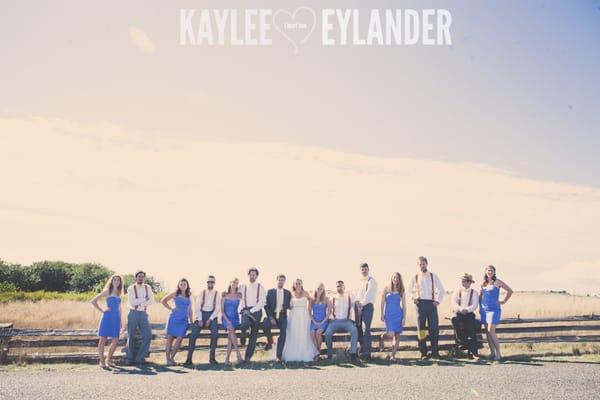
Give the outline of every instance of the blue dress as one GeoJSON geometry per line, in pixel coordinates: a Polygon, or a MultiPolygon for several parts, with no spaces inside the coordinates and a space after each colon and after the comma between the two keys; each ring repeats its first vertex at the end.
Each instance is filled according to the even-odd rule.
{"type": "Polygon", "coordinates": [[[401,306],[401,302],[402,298],[400,293],[396,292],[390,292],[386,294],[386,304],[384,318],[386,326],[386,333],[402,333],[403,329],[402,325],[403,315],[403,310],[401,306]]]}
{"type": "MultiPolygon", "coordinates": [[[[238,328],[240,324],[240,315],[238,309],[239,309],[240,299],[238,298],[234,299],[228,298],[224,298],[224,309],[223,311],[233,326],[234,330],[238,328]]],[[[222,328],[227,330],[227,323],[223,317],[222,320],[222,328]]]]}
{"type": "Polygon", "coordinates": [[[314,303],[312,306],[312,311],[314,319],[318,322],[326,321],[319,326],[317,325],[311,320],[311,328],[310,326],[311,331],[316,331],[319,329],[326,331],[328,324],[328,320],[325,320],[327,314],[327,303],[314,303]]]}
{"type": "Polygon", "coordinates": [[[184,337],[189,325],[189,309],[191,302],[189,297],[176,296],[174,300],[175,302],[175,307],[170,313],[166,327],[166,333],[168,336],[179,337],[184,337]]]}
{"type": "Polygon", "coordinates": [[[482,287],[482,296],[480,310],[481,319],[483,323],[496,325],[500,322],[501,316],[501,308],[499,302],[500,288],[494,285],[490,285],[482,287]]]}
{"type": "Polygon", "coordinates": [[[121,298],[118,296],[111,296],[106,297],[106,303],[108,308],[111,310],[104,312],[100,320],[98,330],[98,336],[105,337],[118,338],[119,336],[121,325],[121,311],[120,313],[121,298]]]}

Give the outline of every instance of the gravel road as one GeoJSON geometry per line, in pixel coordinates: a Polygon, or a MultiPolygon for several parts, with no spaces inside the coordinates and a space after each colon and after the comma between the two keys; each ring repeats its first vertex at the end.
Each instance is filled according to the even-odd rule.
{"type": "Polygon", "coordinates": [[[251,367],[240,369],[209,368],[202,366],[192,369],[151,365],[142,370],[131,367],[125,367],[110,371],[103,371],[94,366],[68,365],[48,366],[4,367],[0,368],[0,399],[40,400],[45,399],[128,399],[262,399],[362,399],[523,399],[597,399],[600,392],[600,364],[598,360],[572,359],[542,359],[477,365],[470,362],[441,362],[437,364],[408,361],[392,365],[382,365],[375,363],[360,365],[347,364],[306,366],[275,366],[268,364],[255,364],[251,367]]]}

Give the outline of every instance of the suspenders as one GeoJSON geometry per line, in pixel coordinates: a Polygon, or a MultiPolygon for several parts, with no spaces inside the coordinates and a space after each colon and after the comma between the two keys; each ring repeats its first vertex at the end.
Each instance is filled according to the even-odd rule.
{"type": "MultiPolygon", "coordinates": [[[[472,304],[473,294],[473,289],[469,289],[470,291],[468,306],[469,308],[472,304]]],[[[462,300],[462,291],[463,290],[459,291],[459,307],[462,300]]]]}
{"type": "MultiPolygon", "coordinates": [[[[348,297],[348,306],[347,315],[347,319],[350,319],[351,303],[351,299],[349,295],[348,297]]],[[[336,318],[335,311],[335,302],[336,300],[334,296],[333,301],[333,312],[332,314],[334,318],[336,318]]]]}
{"type": "MultiPolygon", "coordinates": [[[[135,299],[138,299],[138,294],[136,285],[134,283],[133,290],[134,288],[135,299]]],[[[145,292],[145,296],[147,300],[148,297],[148,286],[144,284],[145,292]]],[[[135,308],[136,311],[140,305],[136,305],[135,308]]]]}
{"type": "MultiPolygon", "coordinates": [[[[347,319],[350,319],[351,303],[351,299],[349,295],[348,298],[348,304],[347,319]]],[[[356,320],[356,317],[355,318],[356,320]]]]}
{"type": "MultiPolygon", "coordinates": [[[[434,278],[433,273],[430,273],[431,279],[432,289],[432,293],[431,300],[434,301],[435,301],[435,289],[434,278]]],[[[415,277],[416,280],[417,290],[419,298],[420,298],[420,290],[419,277],[418,273],[415,277]]]]}
{"type": "MultiPolygon", "coordinates": [[[[205,302],[206,294],[206,290],[203,290],[203,293],[202,297],[200,310],[203,311],[204,306],[205,302]]],[[[216,291],[215,291],[213,299],[213,306],[211,311],[214,311],[216,307],[216,299],[217,295],[216,291]]]]}
{"type": "MultiPolygon", "coordinates": [[[[244,302],[245,308],[248,308],[247,301],[247,285],[244,285],[244,302]]],[[[256,302],[257,304],[259,301],[259,295],[261,286],[260,283],[259,283],[257,287],[256,302]]]]}

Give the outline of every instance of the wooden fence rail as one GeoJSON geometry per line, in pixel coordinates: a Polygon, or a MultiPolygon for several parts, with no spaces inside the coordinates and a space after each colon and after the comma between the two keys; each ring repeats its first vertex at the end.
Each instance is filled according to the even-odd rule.
{"type": "MultiPolygon", "coordinates": [[[[96,347],[98,343],[97,330],[83,329],[70,330],[64,329],[31,329],[13,328],[11,324],[0,324],[0,361],[5,362],[18,359],[33,362],[56,362],[61,361],[90,362],[98,359],[94,352],[84,352],[68,353],[40,352],[39,349],[50,349],[60,347],[96,347]]],[[[591,315],[560,318],[514,319],[503,320],[497,330],[502,343],[587,343],[600,341],[600,315],[591,315]]],[[[456,345],[452,325],[445,324],[440,326],[440,349],[451,349],[456,345]]],[[[406,326],[401,337],[402,342],[410,342],[411,345],[403,345],[400,350],[416,350],[416,326],[406,326]]],[[[163,324],[152,324],[153,331],[152,340],[165,340],[163,324]]],[[[207,348],[206,339],[210,339],[210,334],[204,329],[196,348],[207,348]]],[[[343,333],[334,335],[334,342],[350,342],[350,335],[343,333]]],[[[378,341],[381,334],[385,331],[384,328],[372,328],[373,343],[378,341]]],[[[227,334],[220,330],[219,337],[220,347],[225,347],[227,334]]],[[[163,352],[163,347],[150,348],[150,353],[163,352]]],[[[125,337],[120,337],[119,345],[125,345],[126,341],[125,337]]],[[[272,335],[277,336],[278,332],[275,328],[272,335]]],[[[186,350],[188,345],[184,345],[181,350],[186,350]]],[[[265,337],[261,330],[259,337],[265,337]]]]}

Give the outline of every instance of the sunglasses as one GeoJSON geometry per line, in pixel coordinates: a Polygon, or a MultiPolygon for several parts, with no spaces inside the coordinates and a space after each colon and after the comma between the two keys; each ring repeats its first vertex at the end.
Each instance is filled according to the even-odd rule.
{"type": "Polygon", "coordinates": [[[215,284],[215,281],[207,281],[207,284],[215,284]]]}

